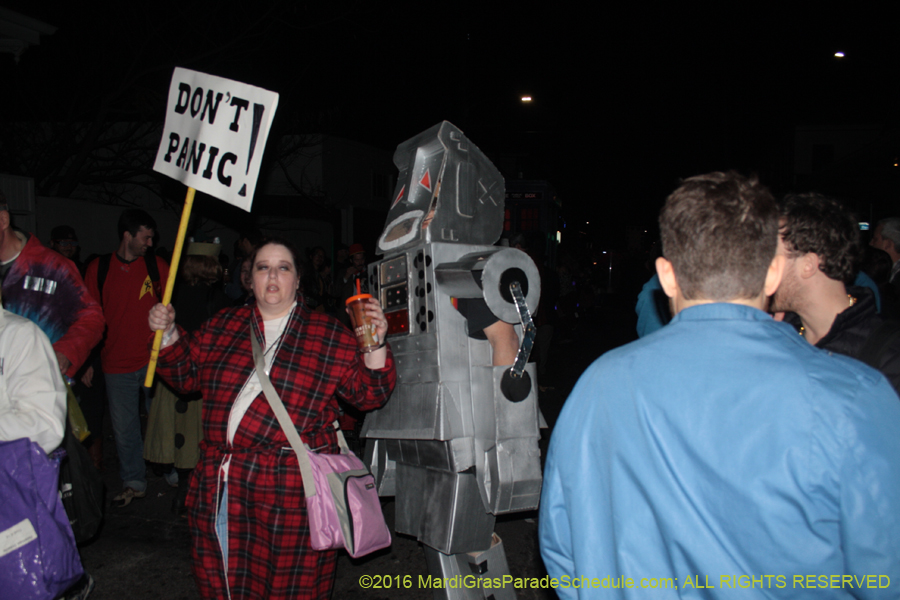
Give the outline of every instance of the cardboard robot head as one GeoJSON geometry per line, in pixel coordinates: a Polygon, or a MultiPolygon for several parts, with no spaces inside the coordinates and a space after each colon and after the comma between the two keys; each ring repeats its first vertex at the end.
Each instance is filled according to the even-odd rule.
{"type": "Polygon", "coordinates": [[[393,161],[399,170],[398,180],[384,230],[377,244],[378,254],[392,253],[424,243],[439,242],[479,245],[492,245],[499,239],[503,228],[505,190],[504,181],[499,171],[481,151],[454,125],[445,121],[398,145],[393,161]]]}

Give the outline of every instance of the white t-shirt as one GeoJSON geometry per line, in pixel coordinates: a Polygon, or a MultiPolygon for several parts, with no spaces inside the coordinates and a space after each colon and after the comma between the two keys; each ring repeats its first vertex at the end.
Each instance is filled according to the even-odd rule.
{"type": "MultiPolygon", "coordinates": [[[[234,437],[241,422],[247,411],[262,390],[262,386],[256,370],[254,369],[235,401],[229,415],[227,434],[227,440],[229,444],[233,444],[234,437]]],[[[265,342],[264,355],[266,374],[270,371],[275,356],[281,343],[286,325],[296,306],[295,302],[288,313],[280,318],[263,321],[265,342]]],[[[223,465],[224,474],[227,478],[230,455],[223,465]]]]}

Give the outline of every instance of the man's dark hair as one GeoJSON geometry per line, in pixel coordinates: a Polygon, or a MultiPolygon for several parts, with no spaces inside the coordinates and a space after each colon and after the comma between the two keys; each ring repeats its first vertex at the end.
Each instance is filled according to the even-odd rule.
{"type": "Polygon", "coordinates": [[[52,229],[50,237],[51,241],[69,240],[73,240],[77,241],[77,235],[75,231],[71,226],[65,225],[58,225],[52,229]]]}
{"type": "Polygon", "coordinates": [[[135,236],[142,226],[155,231],[158,225],[151,215],[145,211],[140,209],[127,209],[122,212],[119,219],[117,228],[119,239],[122,240],[126,231],[135,236]]]}
{"type": "Polygon", "coordinates": [[[755,298],[762,292],[768,270],[777,248],[778,210],[774,198],[755,176],[745,177],[733,171],[715,172],[686,179],[666,200],[659,219],[664,256],[671,262],[682,293],[687,300],[703,299],[717,301],[755,298]]]}
{"type": "Polygon", "coordinates": [[[780,233],[789,256],[795,256],[813,252],[819,257],[819,269],[830,279],[841,281],[848,285],[853,283],[860,258],[860,235],[857,221],[853,214],[835,199],[816,193],[788,194],[781,203],[782,223],[780,233]]]}

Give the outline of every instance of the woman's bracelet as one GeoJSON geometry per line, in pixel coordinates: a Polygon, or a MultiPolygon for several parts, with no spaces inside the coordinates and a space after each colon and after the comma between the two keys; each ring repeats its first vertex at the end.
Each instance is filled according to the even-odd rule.
{"type": "MultiPolygon", "coordinates": [[[[387,340],[385,339],[377,346],[376,346],[374,350],[371,351],[373,351],[381,349],[386,347],[387,343],[387,340]]],[[[357,350],[360,352],[361,352],[361,350],[357,350]]]]}

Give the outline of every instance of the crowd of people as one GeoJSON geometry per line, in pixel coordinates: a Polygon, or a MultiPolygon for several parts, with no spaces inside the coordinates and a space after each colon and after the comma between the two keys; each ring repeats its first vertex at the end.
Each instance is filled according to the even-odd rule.
{"type": "MultiPolygon", "coordinates": [[[[0,314],[3,344],[0,375],[6,385],[0,394],[0,440],[30,438],[49,454],[59,447],[72,416],[67,417],[67,385],[78,391],[78,406],[92,434],[84,441],[97,468],[102,468],[103,417],[108,407],[123,488],[111,499],[120,508],[146,496],[148,461],[177,489],[172,510],[188,518],[193,540],[194,573],[202,597],[268,598],[329,597],[338,552],[314,552],[309,546],[302,482],[296,459],[267,404],[254,401],[262,391],[251,353],[251,335],[263,345],[267,374],[289,410],[303,441],[316,451],[338,452],[334,423],[343,411],[338,401],[363,411],[379,407],[387,400],[395,382],[395,369],[388,344],[365,354],[357,352],[356,336],[333,316],[335,302],[323,305],[333,286],[323,280],[321,253],[312,251],[309,270],[292,243],[247,232],[237,242],[233,278],[226,283],[219,243],[192,241],[186,245],[171,305],[160,304],[169,266],[151,251],[157,223],[140,209],[125,209],[118,220],[119,246],[111,253],[77,264],[78,238],[71,226],[55,227],[46,248],[33,235],[13,229],[4,199],[0,197],[0,274],[6,311],[0,314]],[[144,387],[153,333],[165,330],[154,388],[144,387]],[[300,292],[304,270],[313,274],[309,296],[300,292]],[[142,415],[146,416],[146,434],[142,434],[142,415]]],[[[59,597],[84,600],[94,588],[94,579],[86,573],[59,597]]],[[[378,300],[371,299],[365,309],[383,340],[388,326],[378,300]]]]}
{"type": "MultiPolygon", "coordinates": [[[[895,598],[900,578],[900,404],[895,388],[898,330],[876,313],[873,292],[863,287],[845,287],[854,281],[861,253],[859,225],[837,201],[814,194],[788,196],[780,205],[758,180],[733,173],[712,173],[687,179],[667,199],[659,218],[662,247],[654,281],[646,286],[639,304],[641,339],[604,354],[580,378],[554,427],[544,473],[539,530],[541,554],[551,578],[584,578],[581,585],[556,590],[560,597],[595,597],[605,574],[620,582],[601,593],[621,598],[647,595],[725,597],[746,589],[759,596],[819,597],[825,587],[842,597],[895,598]],[[666,301],[653,300],[654,288],[659,288],[666,301]]],[[[894,248],[892,219],[878,224],[872,245],[894,248]]]]}
{"type": "MultiPolygon", "coordinates": [[[[788,195],[779,203],[759,181],[730,172],[688,178],[668,197],[660,215],[661,255],[636,304],[639,339],[601,356],[580,378],[554,427],[545,468],[539,523],[540,551],[549,576],[560,580],[608,576],[673,582],[675,595],[698,576],[772,576],[770,590],[790,588],[792,597],[817,594],[805,576],[886,576],[888,587],[842,584],[843,591],[855,597],[895,597],[900,575],[900,405],[900,218],[883,219],[865,246],[855,217],[839,201],[817,194],[788,195]]],[[[84,441],[97,468],[102,468],[103,420],[107,402],[122,484],[112,501],[121,508],[146,495],[148,461],[177,489],[172,510],[188,519],[192,540],[192,571],[203,598],[330,598],[338,552],[311,550],[301,475],[287,439],[262,395],[257,363],[263,367],[310,450],[338,452],[334,422],[387,403],[397,378],[390,344],[362,354],[345,318],[344,301],[365,286],[366,250],[359,244],[339,248],[334,266],[318,245],[302,255],[290,241],[242,232],[230,262],[215,242],[191,241],[182,258],[172,304],[160,304],[169,266],[151,251],[157,223],[139,209],[124,210],[118,223],[119,244],[110,254],[77,264],[78,237],[70,226],[55,227],[48,247],[13,226],[0,196],[0,273],[4,308],[0,318],[0,441],[29,437],[49,453],[59,446],[66,426],[66,385],[72,388],[92,435],[84,441]],[[155,388],[144,388],[152,336],[163,331],[155,388]],[[262,363],[254,361],[253,338],[262,347],[262,363]],[[10,360],[11,348],[29,348],[10,360]],[[141,413],[149,418],[142,436],[141,413]]],[[[551,343],[592,300],[580,298],[577,263],[565,259],[551,272],[518,234],[508,244],[534,255],[544,281],[535,358],[544,374],[551,343]]],[[[382,340],[388,323],[376,298],[366,308],[382,340]]],[[[63,596],[86,599],[95,582],[86,573],[63,596]]],[[[559,597],[579,597],[579,587],[560,587],[559,597]]],[[[627,587],[603,592],[640,597],[627,587]]],[[[600,592],[580,587],[580,598],[600,592]]]]}

